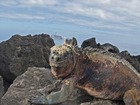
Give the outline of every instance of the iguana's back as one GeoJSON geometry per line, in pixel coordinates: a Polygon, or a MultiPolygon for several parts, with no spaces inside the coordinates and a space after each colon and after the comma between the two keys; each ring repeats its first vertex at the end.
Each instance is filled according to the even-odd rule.
{"type": "MultiPolygon", "coordinates": [[[[140,88],[140,75],[131,64],[124,59],[115,54],[107,52],[103,50],[99,49],[98,49],[87,48],[82,51],[84,57],[83,58],[85,59],[79,61],[79,65],[84,65],[80,67],[82,68],[76,68],[79,69],[79,70],[84,68],[83,73],[81,73],[81,79],[80,77],[76,86],[85,90],[91,95],[101,98],[114,100],[118,99],[116,100],[122,99],[123,96],[126,91],[131,89],[135,87],[138,88],[140,88]]],[[[78,71],[77,69],[76,71],[78,71]]]]}

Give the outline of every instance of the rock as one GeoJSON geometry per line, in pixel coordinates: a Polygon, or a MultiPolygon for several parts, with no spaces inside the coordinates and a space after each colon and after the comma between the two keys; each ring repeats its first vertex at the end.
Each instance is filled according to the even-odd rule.
{"type": "Polygon", "coordinates": [[[105,44],[100,45],[100,49],[101,48],[112,53],[119,53],[119,49],[115,46],[109,43],[105,43],[105,44]]]}
{"type": "Polygon", "coordinates": [[[89,47],[96,48],[97,47],[96,40],[95,38],[91,38],[89,39],[88,39],[84,41],[83,42],[81,46],[82,48],[89,47]]]}
{"type": "Polygon", "coordinates": [[[129,52],[126,50],[119,53],[121,54],[121,55],[125,57],[126,56],[131,56],[129,52]]]}
{"type": "MultiPolygon", "coordinates": [[[[0,103],[1,103],[1,99],[4,93],[4,92],[3,79],[1,75],[0,77],[0,103]]],[[[0,105],[1,105],[2,104],[0,104],[0,105]]]]}
{"type": "Polygon", "coordinates": [[[135,56],[138,60],[140,64],[140,55],[136,55],[138,56],[135,56]]]}
{"type": "Polygon", "coordinates": [[[109,43],[102,44],[102,46],[99,42],[97,45],[96,40],[95,38],[91,38],[89,39],[88,39],[84,41],[83,42],[81,46],[81,48],[89,47],[96,48],[100,48],[113,53],[119,53],[119,49],[115,46],[109,43]]]}
{"type": "Polygon", "coordinates": [[[15,35],[13,36],[8,40],[1,43],[0,44],[0,74],[3,76],[5,87],[9,87],[9,86],[13,81],[16,77],[20,75],[26,71],[28,67],[34,67],[32,66],[41,67],[49,67],[49,63],[48,59],[50,51],[50,46],[51,48],[54,44],[53,40],[49,35],[45,34],[38,34],[40,35],[35,35],[33,36],[29,35],[25,36],[15,35]]]}
{"type": "Polygon", "coordinates": [[[32,68],[30,67],[25,73],[20,76],[19,76],[15,79],[13,83],[9,88],[8,90],[2,98],[2,105],[29,105],[28,101],[31,96],[34,96],[39,94],[40,93],[36,91],[39,89],[41,89],[50,84],[55,80],[52,76],[51,71],[50,73],[50,69],[40,68],[32,67],[32,68]]]}
{"type": "Polygon", "coordinates": [[[134,67],[140,74],[140,63],[138,57],[139,56],[131,56],[129,52],[127,51],[123,51],[119,53],[120,56],[125,59],[133,66],[134,66],[134,67]]]}

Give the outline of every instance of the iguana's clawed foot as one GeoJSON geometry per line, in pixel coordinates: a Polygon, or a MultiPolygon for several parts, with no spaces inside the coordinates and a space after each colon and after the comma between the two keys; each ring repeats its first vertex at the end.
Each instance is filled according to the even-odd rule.
{"type": "Polygon", "coordinates": [[[61,87],[61,80],[57,80],[56,82],[55,80],[55,83],[49,85],[43,88],[38,90],[38,92],[40,95],[38,96],[34,96],[30,98],[28,102],[32,105],[43,105],[47,104],[47,101],[46,96],[59,87],[61,87]]]}
{"type": "Polygon", "coordinates": [[[58,80],[53,83],[41,89],[37,90],[41,95],[48,94],[49,94],[53,91],[57,89],[57,90],[61,88],[61,85],[62,81],[60,80],[58,80]]]}
{"type": "Polygon", "coordinates": [[[54,83],[55,86],[58,87],[62,84],[62,80],[58,79],[60,80],[56,80],[54,83]]]}
{"type": "Polygon", "coordinates": [[[47,86],[46,89],[47,87],[47,92],[50,93],[55,90],[58,89],[60,89],[62,84],[62,80],[58,80],[56,81],[52,84],[47,86]]]}
{"type": "Polygon", "coordinates": [[[31,104],[29,105],[44,105],[48,102],[47,101],[45,96],[33,96],[35,97],[31,97],[28,102],[31,104]]]}

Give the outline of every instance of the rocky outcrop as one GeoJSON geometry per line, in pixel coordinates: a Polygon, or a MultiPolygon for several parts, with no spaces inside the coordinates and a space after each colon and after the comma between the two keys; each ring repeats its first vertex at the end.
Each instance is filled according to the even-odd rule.
{"type": "Polygon", "coordinates": [[[138,60],[140,64],[140,55],[136,55],[138,56],[135,56],[138,60]]]}
{"type": "MultiPolygon", "coordinates": [[[[28,101],[31,96],[40,95],[40,89],[41,89],[49,85],[50,85],[56,81],[55,77],[54,79],[50,71],[50,69],[41,68],[31,67],[23,74],[15,79],[13,83],[9,88],[5,95],[2,97],[2,101],[1,104],[4,105],[30,105],[28,101]]],[[[71,99],[59,105],[122,105],[120,104],[115,103],[117,102],[103,100],[99,99],[95,99],[87,94],[81,91],[82,92],[77,93],[77,96],[71,97],[71,99]],[[77,97],[78,95],[78,98],[74,98],[77,97]]]]}
{"type": "Polygon", "coordinates": [[[25,73],[15,79],[13,83],[9,88],[8,90],[2,98],[2,103],[0,104],[5,105],[29,105],[28,101],[30,97],[35,95],[40,94],[36,91],[39,89],[41,89],[50,84],[54,81],[54,80],[51,75],[50,70],[50,69],[41,68],[37,68],[33,67],[34,68],[29,68],[25,73]]]}
{"type": "Polygon", "coordinates": [[[38,34],[40,35],[35,35],[33,36],[29,35],[25,36],[15,35],[13,36],[8,40],[1,43],[0,44],[0,74],[3,76],[4,82],[5,87],[8,88],[9,84],[11,84],[16,77],[20,75],[26,71],[28,67],[34,67],[32,66],[41,67],[49,67],[49,63],[48,59],[50,51],[50,46],[51,48],[54,44],[54,42],[52,38],[50,38],[50,36],[46,34],[38,34]]]}
{"type": "MultiPolygon", "coordinates": [[[[3,79],[1,75],[0,77],[0,103],[1,103],[1,99],[4,93],[4,92],[3,79]]],[[[2,104],[0,104],[0,105],[1,105],[2,104]]]]}
{"type": "Polygon", "coordinates": [[[133,56],[127,51],[123,51],[119,53],[120,56],[128,61],[131,65],[135,67],[135,68],[140,74],[140,65],[139,58],[138,57],[140,56],[133,56]]]}
{"type": "Polygon", "coordinates": [[[84,43],[81,44],[81,48],[89,47],[89,46],[93,48],[97,47],[96,40],[95,38],[92,38],[88,39],[82,42],[84,43]]]}
{"type": "Polygon", "coordinates": [[[81,46],[81,48],[89,47],[96,48],[100,48],[113,53],[119,53],[119,49],[115,46],[109,43],[102,44],[102,46],[99,42],[97,45],[96,40],[95,38],[91,38],[89,39],[88,39],[84,41],[83,42],[81,46]]]}
{"type": "Polygon", "coordinates": [[[119,49],[115,46],[109,43],[106,43],[99,46],[99,48],[101,48],[112,53],[119,53],[119,49]]]}

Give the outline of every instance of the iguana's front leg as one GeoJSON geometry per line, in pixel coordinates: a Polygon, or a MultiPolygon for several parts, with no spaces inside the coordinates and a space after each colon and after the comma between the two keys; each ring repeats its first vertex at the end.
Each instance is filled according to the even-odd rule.
{"type": "Polygon", "coordinates": [[[56,80],[55,82],[43,88],[38,90],[40,92],[38,93],[44,94],[46,94],[49,93],[47,94],[51,93],[51,92],[56,90],[57,88],[57,90],[61,88],[62,82],[62,80],[56,80]]]}
{"type": "Polygon", "coordinates": [[[69,80],[65,80],[62,85],[61,90],[57,92],[53,92],[46,96],[45,95],[45,94],[41,96],[33,97],[29,100],[30,103],[35,105],[38,104],[50,104],[48,105],[52,104],[56,104],[61,103],[67,100],[69,96],[72,92],[74,89],[74,84],[73,79],[67,79],[69,80]]]}

